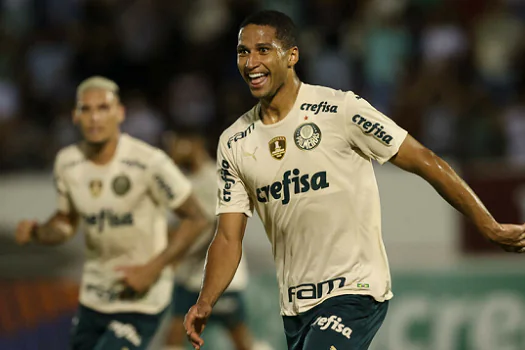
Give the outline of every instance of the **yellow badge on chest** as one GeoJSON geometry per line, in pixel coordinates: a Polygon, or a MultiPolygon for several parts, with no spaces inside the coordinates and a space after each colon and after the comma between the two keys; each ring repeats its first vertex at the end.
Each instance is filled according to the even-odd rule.
{"type": "Polygon", "coordinates": [[[102,181],[98,179],[94,179],[89,182],[89,188],[90,192],[93,197],[99,197],[102,191],[103,185],[102,181]]]}
{"type": "Polygon", "coordinates": [[[273,138],[269,141],[269,147],[270,153],[272,157],[278,160],[281,160],[284,156],[286,152],[286,137],[282,136],[278,136],[273,138]]]}

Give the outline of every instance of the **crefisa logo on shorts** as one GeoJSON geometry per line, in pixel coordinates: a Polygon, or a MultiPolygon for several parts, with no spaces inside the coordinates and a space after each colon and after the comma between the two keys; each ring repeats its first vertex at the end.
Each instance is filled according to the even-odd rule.
{"type": "Polygon", "coordinates": [[[317,147],[321,141],[322,136],[321,131],[318,126],[314,123],[305,123],[296,128],[294,135],[294,140],[297,147],[303,150],[311,150],[317,147]]]}
{"type": "Polygon", "coordinates": [[[318,326],[320,330],[324,331],[329,329],[344,336],[348,339],[350,339],[353,330],[346,326],[342,322],[342,318],[335,315],[332,315],[328,317],[318,317],[311,326],[318,326]]]}

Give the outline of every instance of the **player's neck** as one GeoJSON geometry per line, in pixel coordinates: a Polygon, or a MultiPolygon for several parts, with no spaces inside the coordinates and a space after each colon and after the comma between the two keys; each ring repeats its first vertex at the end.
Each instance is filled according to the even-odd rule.
{"type": "Polygon", "coordinates": [[[293,76],[289,78],[287,82],[279,89],[275,95],[268,99],[260,99],[260,105],[261,109],[260,114],[261,119],[264,124],[274,124],[284,119],[290,111],[295,103],[301,84],[301,82],[294,72],[293,76]]]}
{"type": "Polygon", "coordinates": [[[85,142],[84,144],[84,148],[86,156],[90,161],[98,165],[104,165],[110,162],[113,158],[116,152],[120,136],[120,133],[109,139],[106,143],[98,145],[89,144],[85,142]]]}

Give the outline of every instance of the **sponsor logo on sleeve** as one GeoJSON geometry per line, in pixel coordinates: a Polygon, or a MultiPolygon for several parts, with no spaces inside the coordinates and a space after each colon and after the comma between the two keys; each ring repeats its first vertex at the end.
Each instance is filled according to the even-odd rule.
{"type": "Polygon", "coordinates": [[[230,202],[231,200],[231,190],[236,181],[233,177],[230,172],[230,165],[228,161],[222,159],[220,173],[220,178],[222,179],[223,183],[223,188],[221,192],[220,193],[220,199],[221,199],[225,202],[230,202]]]}
{"type": "Polygon", "coordinates": [[[246,130],[239,132],[236,133],[228,139],[227,144],[227,145],[230,150],[232,143],[233,143],[246,137],[255,129],[255,123],[251,123],[246,130]]]}
{"type": "Polygon", "coordinates": [[[169,185],[168,184],[162,176],[158,174],[156,174],[155,176],[154,174],[154,179],[158,187],[165,195],[168,200],[171,201],[175,198],[175,196],[171,186],[169,185]]]}
{"type": "Polygon", "coordinates": [[[358,126],[362,130],[364,134],[373,136],[375,138],[379,141],[388,146],[392,145],[393,136],[392,136],[386,131],[381,123],[377,122],[373,123],[364,117],[358,114],[357,114],[352,117],[352,122],[358,126]]]}

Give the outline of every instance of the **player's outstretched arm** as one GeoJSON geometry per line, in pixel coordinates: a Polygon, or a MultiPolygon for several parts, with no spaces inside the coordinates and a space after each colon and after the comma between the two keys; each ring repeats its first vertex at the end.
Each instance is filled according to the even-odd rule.
{"type": "Polygon", "coordinates": [[[202,288],[196,305],[191,308],[186,316],[184,323],[187,334],[195,349],[200,349],[204,342],[200,336],[213,307],[220,296],[230,283],[234,276],[240,261],[242,254],[242,242],[247,222],[247,216],[243,213],[224,213],[219,215],[219,222],[216,234],[208,250],[205,268],[205,273],[202,288]]]}
{"type": "Polygon", "coordinates": [[[470,219],[481,233],[490,240],[501,245],[507,250],[521,252],[520,248],[525,247],[525,225],[501,224],[497,222],[472,190],[444,160],[422,145],[408,134],[397,154],[389,161],[402,169],[418,175],[430,183],[445,200],[460,212],[470,219]]]}
{"type": "Polygon", "coordinates": [[[58,211],[49,218],[47,222],[40,224],[35,220],[22,220],[17,226],[15,236],[16,242],[22,245],[32,242],[39,243],[45,245],[58,245],[68,240],[76,232],[78,223],[78,215],[74,212],[67,214],[58,211]]]}

